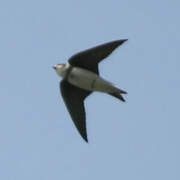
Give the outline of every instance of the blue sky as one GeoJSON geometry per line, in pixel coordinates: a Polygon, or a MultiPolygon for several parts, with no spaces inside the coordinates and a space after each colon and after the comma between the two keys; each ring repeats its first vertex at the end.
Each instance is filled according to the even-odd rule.
{"type": "Polygon", "coordinates": [[[7,180],[57,180],[61,179],[66,180],[114,179],[133,180],[170,180],[180,180],[180,138],[180,113],[179,109],[180,105],[180,40],[179,1],[175,0],[154,0],[148,1],[138,0],[134,1],[98,0],[85,1],[79,0],[54,0],[50,1],[36,0],[26,1],[18,0],[14,1],[9,0],[0,2],[0,47],[1,51],[0,56],[0,103],[1,107],[0,120],[0,179],[7,180]],[[87,124],[89,144],[84,143],[75,128],[65,107],[59,91],[59,78],[51,67],[55,64],[66,62],[71,55],[79,51],[110,41],[125,38],[130,39],[99,66],[102,77],[113,82],[128,92],[125,103],[121,103],[116,99],[104,94],[95,93],[86,100],[87,124]]]}

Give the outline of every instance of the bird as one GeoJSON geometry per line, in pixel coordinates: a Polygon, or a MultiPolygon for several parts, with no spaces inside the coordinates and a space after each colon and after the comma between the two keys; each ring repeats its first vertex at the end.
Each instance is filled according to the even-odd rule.
{"type": "Polygon", "coordinates": [[[54,70],[56,71],[57,75],[61,77],[62,79],[59,84],[61,94],[67,109],[69,113],[74,124],[82,138],[88,143],[87,131],[86,124],[86,114],[85,109],[84,102],[87,97],[94,92],[99,92],[106,93],[124,102],[126,101],[121,94],[127,94],[127,92],[117,87],[110,82],[106,80],[100,76],[98,67],[99,63],[110,55],[117,47],[121,45],[129,39],[121,39],[98,45],[89,49],[84,50],[73,55],[69,58],[67,64],[58,64],[53,66],[54,70]]]}

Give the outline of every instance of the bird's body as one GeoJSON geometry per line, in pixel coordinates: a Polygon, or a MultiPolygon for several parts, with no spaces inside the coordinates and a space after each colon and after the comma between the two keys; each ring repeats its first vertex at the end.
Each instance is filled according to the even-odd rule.
{"type": "Polygon", "coordinates": [[[118,88],[108,81],[99,76],[98,63],[112,53],[113,50],[127,40],[120,40],[98,46],[94,48],[79,53],[73,56],[69,59],[69,63],[65,64],[59,64],[54,67],[58,75],[62,77],[63,79],[60,84],[60,87],[62,95],[68,110],[71,116],[73,121],[82,137],[87,141],[87,136],[85,118],[85,113],[84,102],[85,98],[95,91],[106,93],[123,101],[125,101],[121,94],[126,94],[126,92],[118,88]]]}
{"type": "Polygon", "coordinates": [[[99,76],[95,73],[85,69],[77,67],[72,67],[71,65],[67,64],[66,67],[69,67],[65,70],[68,71],[70,67],[71,69],[67,78],[67,81],[73,85],[86,90],[91,91],[97,91],[101,92],[110,93],[119,92],[118,88],[116,88],[113,84],[99,76]]]}

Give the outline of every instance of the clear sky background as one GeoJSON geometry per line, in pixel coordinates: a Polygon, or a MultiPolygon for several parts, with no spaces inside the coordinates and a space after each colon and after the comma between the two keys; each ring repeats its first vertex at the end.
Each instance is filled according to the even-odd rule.
{"type": "Polygon", "coordinates": [[[180,174],[180,2],[176,0],[153,0],[149,1],[139,0],[93,0],[89,1],[77,0],[33,0],[29,1],[19,0],[1,0],[0,5],[0,126],[0,180],[101,180],[108,180],[112,179],[123,180],[180,180],[180,174]],[[66,62],[71,55],[77,52],[102,43],[125,38],[129,38],[127,42],[120,47],[107,59],[100,66],[100,72],[103,77],[113,82],[129,93],[125,98],[127,102],[123,103],[105,94],[95,93],[86,99],[87,124],[89,144],[85,143],[79,135],[74,126],[64,104],[59,91],[59,78],[51,67],[55,64],[66,62]]]}

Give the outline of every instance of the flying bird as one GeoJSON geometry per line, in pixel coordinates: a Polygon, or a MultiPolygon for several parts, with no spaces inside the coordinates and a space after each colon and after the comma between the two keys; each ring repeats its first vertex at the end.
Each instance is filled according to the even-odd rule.
{"type": "Polygon", "coordinates": [[[88,142],[86,126],[86,116],[84,104],[84,100],[93,92],[96,91],[108,94],[124,102],[125,101],[122,95],[127,93],[126,91],[122,90],[115,86],[110,82],[100,77],[99,73],[98,64],[104,59],[110,55],[116,48],[124,43],[127,39],[120,40],[114,41],[97,46],[78,53],[69,58],[68,63],[64,64],[58,64],[53,67],[58,75],[63,78],[60,84],[60,89],[64,102],[77,129],[84,140],[88,142]]]}

